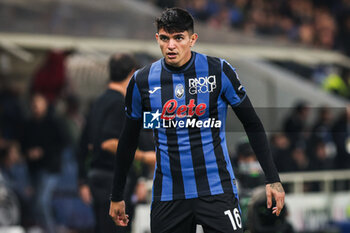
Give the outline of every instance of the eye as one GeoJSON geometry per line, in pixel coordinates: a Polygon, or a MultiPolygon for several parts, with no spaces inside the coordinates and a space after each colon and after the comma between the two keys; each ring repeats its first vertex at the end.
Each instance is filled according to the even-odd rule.
{"type": "Polygon", "coordinates": [[[165,42],[169,40],[169,38],[165,36],[161,35],[160,37],[160,41],[161,40],[165,42]]]}
{"type": "Polygon", "coordinates": [[[178,41],[180,41],[184,39],[184,37],[182,36],[177,36],[174,38],[178,41]]]}

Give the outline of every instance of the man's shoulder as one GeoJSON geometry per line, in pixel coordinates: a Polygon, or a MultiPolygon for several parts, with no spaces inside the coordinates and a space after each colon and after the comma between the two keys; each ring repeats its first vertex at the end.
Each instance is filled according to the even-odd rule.
{"type": "Polygon", "coordinates": [[[162,68],[161,61],[161,59],[160,59],[156,61],[147,65],[146,65],[135,72],[135,75],[134,73],[136,83],[139,85],[148,80],[148,76],[149,77],[151,73],[158,72],[160,72],[162,68]]]}
{"type": "Polygon", "coordinates": [[[149,64],[148,64],[139,69],[135,72],[135,76],[138,77],[146,75],[149,71],[149,70],[153,63],[149,64]]]}
{"type": "Polygon", "coordinates": [[[142,76],[148,75],[152,67],[153,67],[153,69],[158,66],[161,67],[161,59],[158,60],[152,63],[146,65],[136,71],[135,74],[137,77],[142,76]]]}
{"type": "Polygon", "coordinates": [[[96,106],[100,108],[107,108],[116,104],[117,103],[123,104],[124,102],[124,96],[119,92],[115,90],[109,89],[108,89],[98,97],[94,103],[94,106],[96,106]]]}
{"type": "Polygon", "coordinates": [[[218,57],[205,54],[196,52],[195,51],[196,57],[198,60],[202,60],[207,62],[208,61],[214,62],[214,63],[222,65],[224,62],[228,62],[225,59],[218,57]]]}
{"type": "Polygon", "coordinates": [[[194,52],[196,56],[196,58],[209,58],[223,60],[221,58],[209,55],[204,53],[194,52]]]}

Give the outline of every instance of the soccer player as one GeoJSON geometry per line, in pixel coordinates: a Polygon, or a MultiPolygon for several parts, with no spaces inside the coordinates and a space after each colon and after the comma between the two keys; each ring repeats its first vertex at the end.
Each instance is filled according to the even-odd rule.
{"type": "Polygon", "coordinates": [[[142,118],[145,126],[153,126],[157,160],[154,179],[151,213],[151,232],[156,233],[164,232],[175,233],[195,232],[196,224],[201,224],[205,232],[243,232],[235,179],[227,148],[225,136],[225,125],[227,106],[231,105],[244,127],[251,144],[264,171],[266,178],[267,207],[272,209],[272,198],[276,199],[276,206],[271,210],[273,214],[279,215],[283,207],[285,194],[271,156],[264,129],[233,67],[225,60],[190,51],[197,41],[198,36],[194,31],[192,16],[185,10],[178,8],[171,8],[165,10],[156,21],[157,29],[156,38],[162,52],[163,58],[135,72],[128,86],[126,98],[126,122],[118,145],[110,209],[110,215],[117,225],[124,226],[128,224],[128,216],[125,212],[123,197],[126,175],[131,164],[136,146],[138,133],[142,125],[142,118]]]}

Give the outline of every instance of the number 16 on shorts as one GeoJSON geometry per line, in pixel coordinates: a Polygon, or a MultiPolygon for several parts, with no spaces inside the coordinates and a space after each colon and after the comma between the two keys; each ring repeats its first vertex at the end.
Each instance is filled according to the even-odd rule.
{"type": "Polygon", "coordinates": [[[229,210],[227,210],[223,213],[228,216],[230,220],[234,230],[237,230],[237,226],[238,228],[242,228],[242,223],[240,213],[238,209],[236,207],[233,211],[229,210]]]}

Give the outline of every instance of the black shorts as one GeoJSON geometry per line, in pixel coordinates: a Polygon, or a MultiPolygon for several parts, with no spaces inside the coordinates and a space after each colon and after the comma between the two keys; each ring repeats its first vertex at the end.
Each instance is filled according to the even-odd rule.
{"type": "Polygon", "coordinates": [[[152,203],[151,216],[151,233],[195,233],[197,224],[202,225],[203,229],[205,233],[242,233],[242,221],[238,201],[234,194],[219,194],[221,195],[208,196],[184,200],[162,201],[155,201],[152,203]]]}

